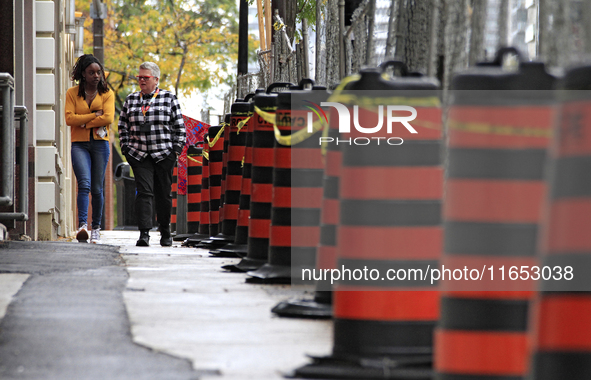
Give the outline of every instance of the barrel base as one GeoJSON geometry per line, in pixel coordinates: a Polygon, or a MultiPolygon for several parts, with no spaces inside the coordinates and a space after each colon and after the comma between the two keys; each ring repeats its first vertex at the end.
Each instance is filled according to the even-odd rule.
{"type": "Polygon", "coordinates": [[[196,247],[202,240],[209,239],[209,236],[205,234],[197,234],[197,233],[191,235],[183,240],[182,246],[192,247],[196,247]]]}
{"type": "Polygon", "coordinates": [[[328,319],[332,318],[332,305],[329,303],[320,303],[310,299],[296,299],[294,300],[289,300],[278,303],[271,311],[281,317],[299,318],[322,319],[328,319]]]}
{"type": "Polygon", "coordinates": [[[228,244],[230,242],[226,241],[214,240],[210,237],[209,238],[202,240],[197,244],[194,246],[197,248],[201,248],[213,250],[216,250],[228,244]]]}
{"type": "Polygon", "coordinates": [[[209,253],[212,257],[225,258],[239,258],[242,257],[236,254],[238,253],[234,252],[228,251],[223,251],[219,249],[214,249],[216,250],[210,250],[209,253]]]}
{"type": "Polygon", "coordinates": [[[314,363],[306,365],[295,370],[290,374],[285,377],[294,378],[327,379],[356,379],[371,380],[375,379],[410,380],[432,380],[434,373],[431,367],[431,362],[425,358],[416,360],[407,358],[401,359],[385,357],[381,358],[341,358],[333,356],[329,357],[312,357],[314,363]]]}
{"type": "Polygon", "coordinates": [[[218,234],[218,235],[210,237],[209,241],[210,240],[215,241],[225,242],[225,244],[233,243],[235,239],[235,236],[233,235],[225,235],[221,233],[218,234]]]}
{"type": "Polygon", "coordinates": [[[173,241],[183,241],[187,239],[187,238],[191,238],[198,234],[194,233],[186,233],[184,234],[180,234],[172,235],[173,237],[173,241]]]}
{"type": "Polygon", "coordinates": [[[251,277],[246,280],[247,283],[283,284],[289,284],[291,281],[291,266],[285,266],[270,264],[267,263],[256,270],[246,273],[251,277]]]}
{"type": "Polygon", "coordinates": [[[252,271],[257,269],[264,265],[266,261],[251,259],[245,256],[238,264],[232,265],[228,265],[222,266],[223,269],[228,270],[232,272],[240,272],[242,273],[252,271]]]}
{"type": "Polygon", "coordinates": [[[218,251],[222,252],[235,253],[237,257],[246,257],[248,252],[248,245],[246,244],[235,244],[231,243],[218,249],[218,251]]]}

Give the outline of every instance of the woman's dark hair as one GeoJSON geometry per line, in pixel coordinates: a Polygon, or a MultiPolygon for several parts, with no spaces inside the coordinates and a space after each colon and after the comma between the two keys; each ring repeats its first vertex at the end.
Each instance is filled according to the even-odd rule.
{"type": "Polygon", "coordinates": [[[109,91],[104,75],[104,68],[98,59],[91,54],[86,54],[79,57],[76,62],[72,70],[71,76],[71,80],[75,81],[79,83],[79,89],[78,96],[80,96],[84,99],[86,99],[83,73],[86,68],[92,64],[95,63],[99,65],[101,70],[101,78],[98,84],[97,89],[99,94],[103,94],[109,91]]]}

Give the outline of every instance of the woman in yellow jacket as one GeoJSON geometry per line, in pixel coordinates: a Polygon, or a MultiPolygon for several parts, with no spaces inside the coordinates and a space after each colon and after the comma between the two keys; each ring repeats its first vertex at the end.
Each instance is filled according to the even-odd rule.
{"type": "Polygon", "coordinates": [[[100,243],[100,229],[104,200],[103,187],[105,172],[110,153],[109,127],[114,118],[114,94],[107,86],[104,74],[104,69],[100,61],[91,54],[87,54],[79,57],[72,71],[71,79],[79,84],[69,89],[66,94],[65,111],[66,124],[71,127],[71,152],[73,168],[77,179],[78,189],[77,199],[78,215],[78,226],[77,239],[81,242],[87,242],[88,238],[87,226],[89,197],[92,193],[92,220],[91,243],[100,243]]]}

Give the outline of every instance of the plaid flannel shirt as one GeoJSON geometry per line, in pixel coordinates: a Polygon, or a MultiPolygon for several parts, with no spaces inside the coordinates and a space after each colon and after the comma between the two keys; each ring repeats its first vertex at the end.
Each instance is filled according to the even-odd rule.
{"type": "Polygon", "coordinates": [[[122,153],[127,153],[136,159],[141,161],[149,155],[157,162],[167,157],[173,150],[180,154],[185,144],[186,133],[180,105],[177,98],[172,92],[160,89],[159,93],[154,99],[144,117],[141,109],[142,105],[147,106],[153,97],[155,91],[148,95],[141,97],[139,91],[128,95],[121,111],[118,125],[121,149],[122,153]],[[150,122],[151,128],[150,132],[140,132],[140,125],[145,121],[150,122]]]}

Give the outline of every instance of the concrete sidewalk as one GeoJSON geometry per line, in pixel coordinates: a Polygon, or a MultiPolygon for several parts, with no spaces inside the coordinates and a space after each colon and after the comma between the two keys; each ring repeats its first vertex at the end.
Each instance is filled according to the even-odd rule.
{"type": "MultiPolygon", "coordinates": [[[[133,343],[176,357],[189,360],[200,378],[207,377],[229,379],[281,379],[282,374],[308,363],[307,354],[322,355],[330,354],[332,347],[332,323],[328,321],[277,318],[269,310],[279,302],[291,298],[311,297],[312,289],[294,289],[286,285],[258,285],[245,283],[246,274],[227,273],[220,266],[239,260],[210,257],[207,250],[182,247],[176,241],[172,247],[159,247],[159,233],[151,232],[151,247],[135,247],[138,231],[102,231],[103,244],[119,246],[123,265],[129,276],[122,296],[128,316],[133,343]]],[[[0,317],[3,307],[26,279],[26,274],[0,274],[0,317]]],[[[81,251],[87,245],[80,244],[81,251]]],[[[5,272],[0,265],[0,273],[5,272]]]]}

